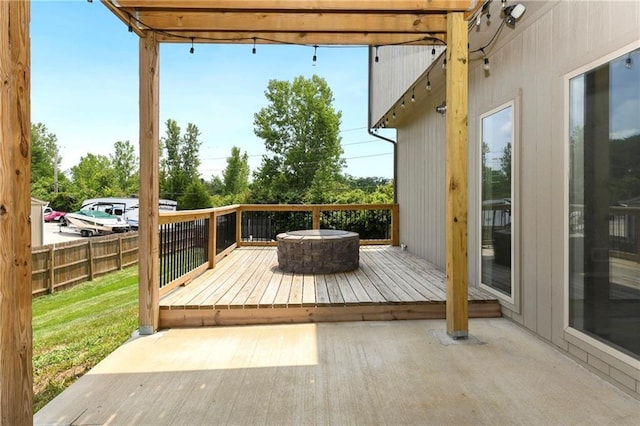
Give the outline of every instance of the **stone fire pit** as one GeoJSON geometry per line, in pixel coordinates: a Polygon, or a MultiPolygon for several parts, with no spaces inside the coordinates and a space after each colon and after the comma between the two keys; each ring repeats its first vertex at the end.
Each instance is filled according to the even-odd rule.
{"type": "Polygon", "coordinates": [[[278,234],[276,238],[278,243],[278,260],[280,268],[285,272],[302,273],[332,273],[349,271],[357,269],[359,265],[359,234],[341,230],[333,230],[322,229],[318,230],[301,230],[278,234]]]}

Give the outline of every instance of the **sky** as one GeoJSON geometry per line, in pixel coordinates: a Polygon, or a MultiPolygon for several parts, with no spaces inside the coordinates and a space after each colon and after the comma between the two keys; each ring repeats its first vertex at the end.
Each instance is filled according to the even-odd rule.
{"type": "MultiPolygon", "coordinates": [[[[252,45],[215,45],[195,44],[195,53],[189,54],[189,44],[160,44],[160,135],[164,136],[166,119],[174,119],[183,130],[192,122],[201,132],[201,177],[208,180],[215,175],[220,176],[233,146],[248,154],[252,172],[260,165],[261,155],[266,153],[263,142],[253,134],[253,115],[266,105],[265,91],[271,79],[292,81],[296,77],[318,75],[327,81],[333,92],[335,109],[342,112],[341,135],[346,162],[345,173],[358,177],[375,176],[393,178],[393,146],[367,134],[368,82],[367,48],[363,47],[318,47],[316,64],[312,62],[313,48],[309,46],[284,46],[258,45],[256,55],[252,54],[252,45]]],[[[110,155],[115,142],[128,140],[138,149],[138,36],[127,31],[127,27],[100,2],[33,0],[31,4],[32,123],[44,123],[50,132],[57,136],[63,171],[67,171],[88,153],[110,155]]]]}

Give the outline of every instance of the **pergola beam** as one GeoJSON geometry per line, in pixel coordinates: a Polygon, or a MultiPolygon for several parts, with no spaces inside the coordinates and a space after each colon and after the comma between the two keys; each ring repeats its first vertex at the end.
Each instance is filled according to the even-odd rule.
{"type": "Polygon", "coordinates": [[[181,1],[171,0],[118,0],[117,2],[120,7],[132,9],[152,8],[167,9],[207,9],[230,10],[334,10],[361,11],[391,11],[398,12],[409,10],[436,12],[459,11],[467,11],[472,9],[478,1],[474,0],[264,0],[260,1],[252,0],[185,0],[181,1]]]}
{"type": "Polygon", "coordinates": [[[0,327],[0,425],[16,425],[31,424],[33,420],[32,331],[31,279],[32,263],[31,259],[30,178],[30,42],[29,37],[30,1],[1,1],[0,7],[0,101],[0,327]]]}
{"type": "Polygon", "coordinates": [[[181,11],[169,14],[164,11],[140,11],[137,16],[137,21],[151,28],[161,28],[165,31],[183,30],[190,31],[232,31],[242,28],[243,32],[264,31],[293,32],[345,32],[354,33],[358,32],[419,33],[444,33],[446,29],[446,16],[439,14],[399,14],[388,13],[370,14],[339,13],[261,12],[257,13],[237,12],[181,11]]]}

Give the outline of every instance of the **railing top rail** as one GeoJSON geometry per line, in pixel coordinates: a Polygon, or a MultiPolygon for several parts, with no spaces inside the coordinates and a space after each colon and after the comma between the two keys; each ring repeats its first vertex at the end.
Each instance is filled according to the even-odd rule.
{"type": "Polygon", "coordinates": [[[209,217],[214,213],[221,215],[231,213],[238,210],[239,205],[231,205],[222,207],[191,210],[185,210],[173,212],[160,212],[159,217],[159,224],[164,224],[180,222],[185,222],[200,219],[204,219],[209,217]]]}
{"type": "Polygon", "coordinates": [[[396,205],[392,204],[243,204],[238,207],[242,211],[312,211],[317,209],[324,210],[378,210],[391,209],[396,205]]]}

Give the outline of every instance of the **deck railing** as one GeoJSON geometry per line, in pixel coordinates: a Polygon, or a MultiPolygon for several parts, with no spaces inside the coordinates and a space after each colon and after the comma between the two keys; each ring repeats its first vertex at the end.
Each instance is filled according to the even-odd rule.
{"type": "Polygon", "coordinates": [[[277,245],[276,235],[282,232],[304,229],[339,229],[360,233],[360,245],[369,244],[399,245],[398,204],[363,204],[337,205],[235,205],[217,208],[174,212],[162,212],[159,219],[160,227],[160,293],[164,294],[177,286],[185,284],[204,271],[215,267],[217,261],[239,246],[277,245]]]}

